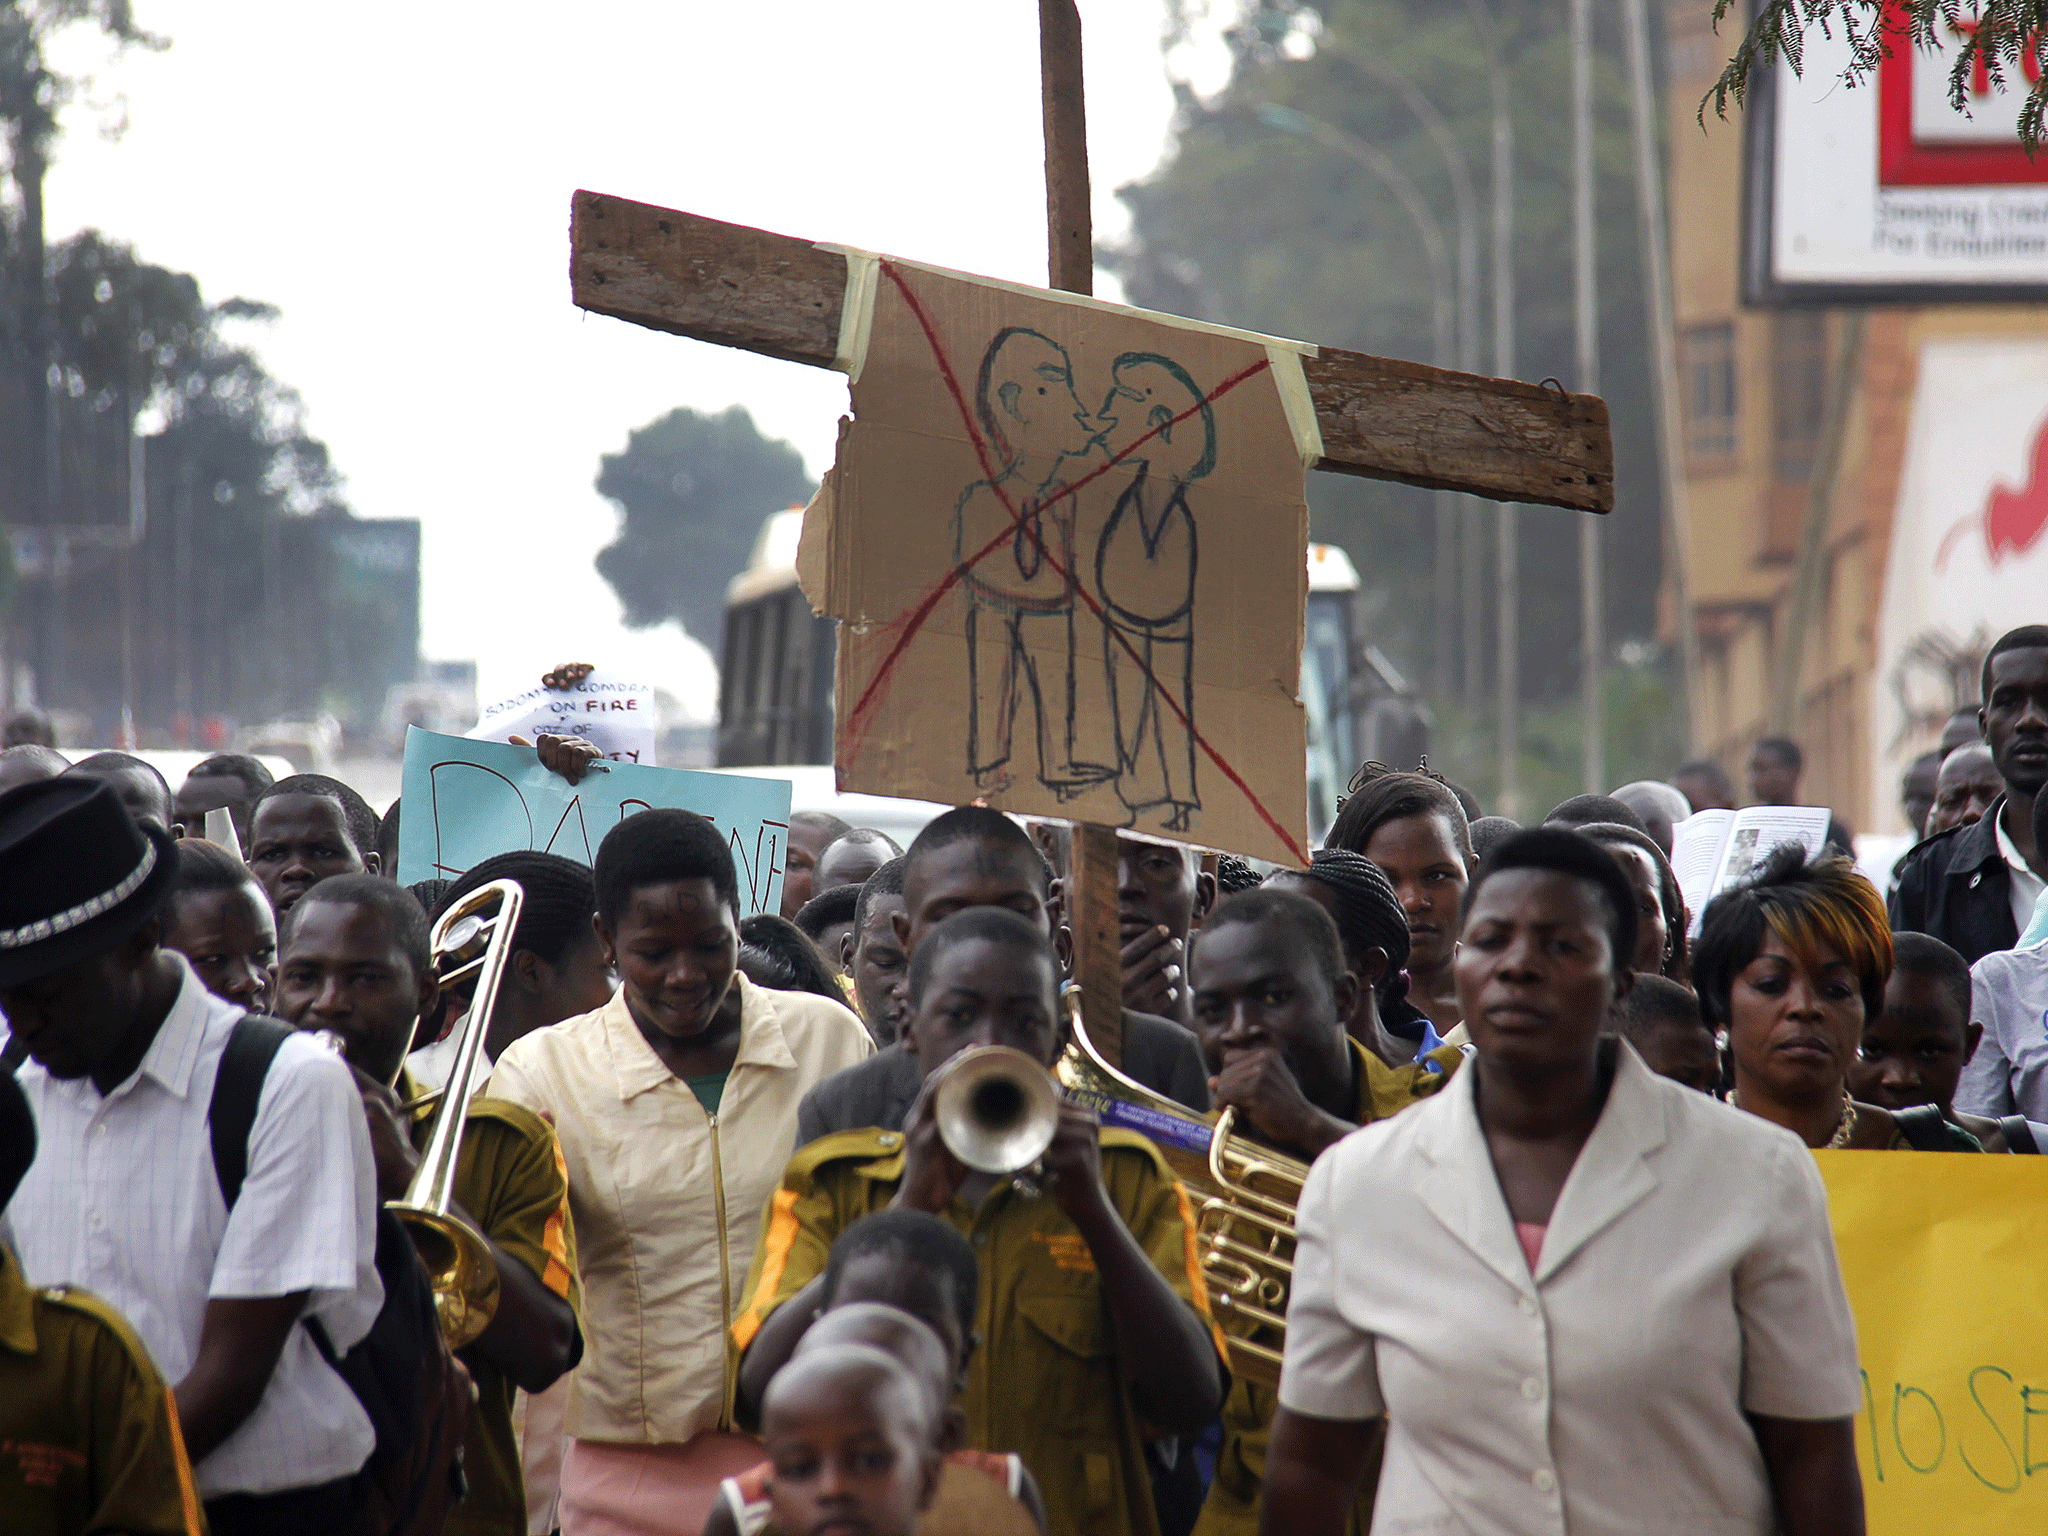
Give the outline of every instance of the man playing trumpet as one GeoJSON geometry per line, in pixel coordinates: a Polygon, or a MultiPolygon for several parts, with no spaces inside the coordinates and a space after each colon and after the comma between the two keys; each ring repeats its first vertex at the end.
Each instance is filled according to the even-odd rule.
{"type": "MultiPolygon", "coordinates": [[[[1192,951],[1190,971],[1193,1020],[1209,1068],[1215,1107],[1235,1110],[1235,1131],[1306,1165],[1348,1132],[1383,1115],[1384,1104],[1415,1102],[1448,1079],[1401,1068],[1401,1092],[1388,1093],[1396,1074],[1347,1034],[1346,1020],[1373,997],[1377,976],[1358,978],[1345,969],[1338,931],[1323,907],[1304,895],[1267,887],[1230,896],[1208,915],[1192,951]]],[[[1196,1536],[1249,1536],[1256,1531],[1267,1439],[1277,1401],[1273,1389],[1236,1376],[1223,1408],[1223,1436],[1215,1475],[1195,1528],[1196,1536]]],[[[1371,1480],[1352,1513],[1351,1536],[1361,1536],[1371,1525],[1371,1480]]]]}
{"type": "MultiPolygon", "coordinates": [[[[575,1258],[568,1218],[567,1183],[553,1133],[539,1116],[515,1103],[479,1097],[469,1101],[455,1176],[456,1213],[486,1238],[500,1279],[496,1310],[481,1335],[458,1353],[476,1383],[478,1402],[465,1434],[463,1463],[469,1493],[451,1512],[445,1529],[454,1536],[524,1536],[527,1516],[512,1414],[515,1387],[539,1393],[573,1367],[582,1350],[575,1312],[575,1258]]],[[[315,884],[286,914],[276,989],[277,1013],[304,1030],[332,1032],[357,1075],[368,1117],[381,1199],[404,1198],[431,1130],[434,1107],[402,1108],[415,1086],[401,1067],[423,1013],[431,1011],[439,992],[425,916],[407,890],[372,875],[339,875],[315,884]]]]}
{"type": "Polygon", "coordinates": [[[910,960],[908,1041],[923,1083],[903,1129],[837,1132],[799,1150],[772,1202],[746,1286],[747,1305],[733,1331],[743,1350],[742,1389],[771,1377],[819,1310],[819,1281],[834,1237],[859,1217],[890,1206],[933,1212],[968,1234],[981,1261],[978,1312],[984,1339],[971,1364],[963,1401],[970,1442],[979,1449],[1019,1454],[1041,1483],[1050,1529],[1154,1535],[1157,1525],[1141,1448],[1139,1420],[1166,1433],[1194,1433],[1215,1414],[1222,1395],[1219,1347],[1194,1259],[1187,1199],[1150,1143],[1130,1133],[1099,1129],[1092,1114],[1065,1106],[1038,1165],[1003,1175],[974,1172],[941,1137],[934,1104],[942,1067],[971,1046],[1005,1045],[1049,1070],[1064,1046],[1057,957],[1042,928],[1006,909],[969,906],[923,933],[910,960]]]}

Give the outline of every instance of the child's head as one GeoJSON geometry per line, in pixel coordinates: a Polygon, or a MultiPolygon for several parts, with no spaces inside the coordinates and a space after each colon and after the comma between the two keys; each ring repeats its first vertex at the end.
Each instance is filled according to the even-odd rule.
{"type": "Polygon", "coordinates": [[[976,1340],[975,1323],[978,1289],[978,1262],[965,1236],[952,1225],[928,1213],[890,1208],[851,1223],[834,1242],[828,1255],[821,1306],[828,1311],[857,1302],[877,1302],[907,1313],[930,1328],[945,1345],[956,1384],[962,1380],[976,1340]]]}
{"type": "Polygon", "coordinates": [[[1689,989],[1663,976],[1639,973],[1629,994],[1616,1008],[1613,1021],[1617,1031],[1633,1045],[1653,1072],[1704,1093],[1713,1093],[1721,1082],[1721,1068],[1715,1034],[1704,1022],[1698,999],[1689,989]]]}
{"type": "Polygon", "coordinates": [[[1849,1065],[1847,1081],[1852,1098],[1891,1110],[1932,1103],[1949,1112],[1961,1072],[1980,1040],[1983,1026],[1971,1020],[1971,985],[1968,965],[1960,954],[1943,942],[1919,933],[1894,934],[1895,957],[1880,1013],[1866,1021],[1857,1054],[1849,1065]]]}
{"type": "Polygon", "coordinates": [[[942,1462],[933,1435],[928,1392],[896,1358],[868,1345],[836,1344],[800,1353],[778,1372],[765,1391],[762,1415],[763,1445],[773,1469],[769,1490],[773,1526],[784,1536],[814,1536],[822,1531],[863,1532],[867,1536],[915,1536],[920,1516],[936,1495],[942,1462]]]}
{"type": "Polygon", "coordinates": [[[903,1365],[927,1392],[935,1439],[942,1453],[966,1445],[964,1413],[952,1407],[957,1385],[953,1359],[944,1341],[930,1326],[898,1307],[878,1302],[846,1301],[834,1305],[812,1322],[796,1345],[795,1354],[847,1344],[858,1344],[882,1350],[903,1365]]]}

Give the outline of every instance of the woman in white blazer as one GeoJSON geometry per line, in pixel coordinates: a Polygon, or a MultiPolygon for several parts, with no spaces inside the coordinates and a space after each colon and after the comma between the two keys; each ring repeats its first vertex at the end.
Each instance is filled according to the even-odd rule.
{"type": "Polygon", "coordinates": [[[1633,888],[1609,854],[1573,832],[1544,828],[1511,837],[1483,865],[1468,899],[1455,978],[1475,1056],[1443,1094],[1345,1139],[1318,1159],[1303,1194],[1279,1408],[1268,1458],[1261,1530],[1268,1536],[1339,1536],[1383,1417],[1387,1434],[1373,1533],[1470,1533],[1474,1536],[1860,1536],[1864,1526],[1852,1420],[1862,1401],[1854,1341],[1817,1170],[1796,1136],[1652,1075],[1627,1045],[1603,1033],[1608,1007],[1628,990],[1636,915],[1633,888]]]}

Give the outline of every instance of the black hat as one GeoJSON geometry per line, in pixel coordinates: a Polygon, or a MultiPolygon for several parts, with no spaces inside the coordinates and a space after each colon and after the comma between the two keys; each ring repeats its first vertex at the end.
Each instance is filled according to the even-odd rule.
{"type": "Polygon", "coordinates": [[[25,784],[0,795],[0,986],[15,986],[111,948],[156,913],[175,875],[174,844],[167,832],[137,827],[108,783],[91,777],[65,775],[25,784]]]}

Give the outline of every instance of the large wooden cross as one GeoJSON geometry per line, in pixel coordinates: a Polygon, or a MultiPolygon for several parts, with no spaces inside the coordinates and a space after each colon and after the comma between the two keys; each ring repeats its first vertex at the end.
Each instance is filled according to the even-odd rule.
{"type": "MultiPolygon", "coordinates": [[[[1499,502],[1543,504],[1601,514],[1613,508],[1613,453],[1606,402],[1596,396],[1570,394],[1557,385],[1501,380],[1324,346],[1303,363],[1322,436],[1321,470],[1473,494],[1499,502]]],[[[577,191],[572,203],[572,289],[578,307],[650,328],[821,368],[834,367],[847,271],[846,257],[810,241],[589,191],[577,191]]]]}
{"type": "MultiPolygon", "coordinates": [[[[1571,394],[1551,381],[1533,386],[1326,347],[1302,362],[1323,444],[1314,468],[1475,495],[1499,502],[1545,504],[1599,514],[1613,507],[1613,454],[1607,407],[1599,397],[1571,394]]],[[[579,307],[654,329],[812,366],[835,367],[848,273],[846,257],[809,241],[588,191],[577,191],[572,202],[572,289],[579,307]]],[[[1092,292],[1092,249],[1079,24],[1074,0],[1039,0],[1051,287],[1092,292]]],[[[1108,1061],[1121,1061],[1121,984],[1116,833],[1110,826],[1076,825],[1068,906],[1088,1033],[1108,1061]]]]}

